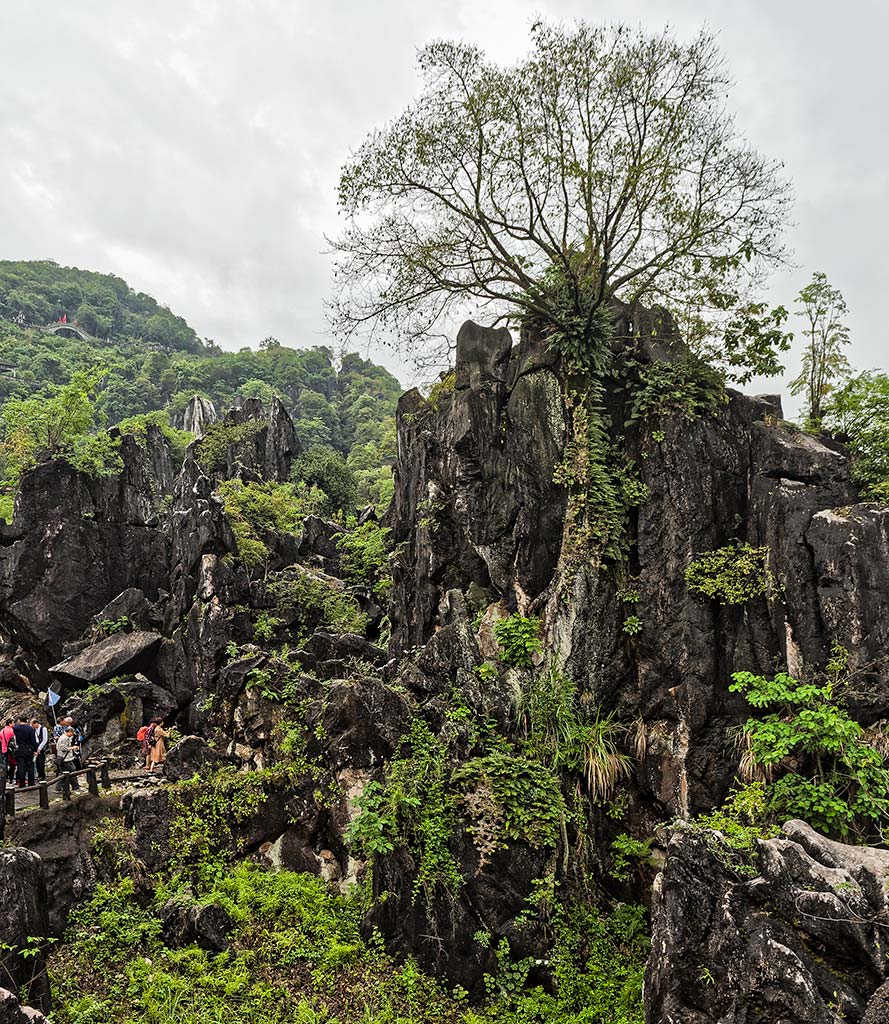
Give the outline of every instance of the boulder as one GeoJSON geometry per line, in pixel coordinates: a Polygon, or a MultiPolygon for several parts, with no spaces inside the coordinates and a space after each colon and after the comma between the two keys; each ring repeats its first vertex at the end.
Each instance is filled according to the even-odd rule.
{"type": "Polygon", "coordinates": [[[221,952],[227,949],[229,944],[228,935],[233,927],[233,921],[225,909],[217,904],[208,904],[204,905],[183,903],[182,898],[177,896],[169,900],[160,908],[159,915],[163,925],[163,939],[169,946],[180,947],[195,944],[201,948],[213,952],[221,952]]]}
{"type": "Polygon", "coordinates": [[[49,932],[46,882],[41,858],[33,851],[20,847],[6,847],[0,851],[0,888],[4,894],[0,909],[0,963],[4,979],[13,984],[17,992],[27,992],[27,1001],[46,1013],[50,1010],[50,997],[45,955],[41,945],[49,932]],[[36,945],[39,950],[35,956],[21,957],[19,951],[33,949],[36,945]]]}
{"type": "Polygon", "coordinates": [[[85,683],[94,683],[113,676],[143,660],[162,640],[161,634],[154,632],[138,630],[131,632],[118,632],[88,647],[80,653],[52,666],[49,671],[85,683]]]}
{"type": "Polygon", "coordinates": [[[4,988],[0,988],[0,1024],[49,1024],[48,1018],[38,1010],[28,1006],[23,1006],[12,992],[4,988]]]}
{"type": "Polygon", "coordinates": [[[173,782],[191,778],[195,775],[205,776],[214,770],[227,764],[234,764],[233,760],[220,753],[212,747],[202,737],[193,735],[184,737],[170,748],[164,767],[164,777],[173,782]]]}

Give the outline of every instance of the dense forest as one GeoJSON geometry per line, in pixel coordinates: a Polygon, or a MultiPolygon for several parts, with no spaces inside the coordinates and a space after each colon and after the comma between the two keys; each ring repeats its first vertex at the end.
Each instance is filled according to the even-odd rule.
{"type": "Polygon", "coordinates": [[[255,397],[267,402],[276,394],[291,414],[302,446],[335,461],[338,455],[355,480],[358,504],[386,504],[391,496],[391,464],[394,454],[394,411],[402,386],[389,371],[351,352],[338,357],[331,348],[292,349],[266,337],[257,347],[227,353],[211,342],[202,342],[187,324],[147,296],[135,293],[122,279],[44,262],[0,263],[0,362],[11,368],[0,375],[0,403],[48,396],[66,385],[78,373],[101,371],[95,402],[97,427],[109,427],[149,415],[172,427],[178,426],[187,401],[196,394],[212,399],[220,415],[244,399],[255,397]],[[48,332],[43,327],[63,315],[86,331],[86,339],[48,332]],[[101,324],[84,315],[85,307],[101,311],[101,324]]]}

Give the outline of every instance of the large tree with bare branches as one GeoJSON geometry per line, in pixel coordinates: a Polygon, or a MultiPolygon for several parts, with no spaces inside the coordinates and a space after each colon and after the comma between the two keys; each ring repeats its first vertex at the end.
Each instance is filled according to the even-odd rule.
{"type": "Polygon", "coordinates": [[[530,54],[518,64],[505,68],[489,62],[478,48],[461,43],[434,42],[419,53],[425,86],[417,99],[390,124],[372,133],[343,168],[338,198],[348,226],[336,241],[338,291],[330,309],[333,326],[343,334],[362,329],[409,348],[452,327],[455,316],[482,309],[494,318],[533,316],[552,332],[580,343],[593,336],[598,312],[613,297],[668,305],[687,300],[726,308],[739,301],[745,283],[782,258],[781,231],[790,194],[779,168],[745,144],[724,104],[729,83],[723,61],[712,37],[703,33],[686,45],[667,31],[653,36],[624,27],[604,28],[581,23],[572,28],[535,24],[530,54]]]}

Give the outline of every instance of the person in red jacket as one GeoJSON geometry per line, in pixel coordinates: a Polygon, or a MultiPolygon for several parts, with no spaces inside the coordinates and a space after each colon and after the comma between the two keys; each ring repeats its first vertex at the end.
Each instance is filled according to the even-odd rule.
{"type": "Polygon", "coordinates": [[[8,781],[14,781],[16,769],[16,762],[13,751],[15,746],[14,739],[13,719],[6,719],[5,727],[0,731],[0,755],[2,755],[3,765],[8,781]],[[13,741],[13,750],[9,749],[10,741],[13,741]]]}

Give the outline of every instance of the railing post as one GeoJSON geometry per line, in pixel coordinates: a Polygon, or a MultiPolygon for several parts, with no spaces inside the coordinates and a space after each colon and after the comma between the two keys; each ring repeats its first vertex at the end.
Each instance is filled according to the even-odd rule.
{"type": "Polygon", "coordinates": [[[69,773],[63,771],[60,779],[62,795],[63,800],[70,801],[71,797],[71,789],[69,773]]]}
{"type": "Polygon", "coordinates": [[[108,765],[108,762],[103,760],[99,765],[100,772],[101,784],[103,788],[107,789],[111,788],[111,783],[108,765]]]}
{"type": "Polygon", "coordinates": [[[89,767],[86,772],[88,789],[91,794],[98,797],[99,791],[96,767],[89,767]]]}
{"type": "Polygon", "coordinates": [[[5,794],[5,812],[7,816],[14,816],[16,811],[15,806],[15,800],[16,792],[15,788],[7,788],[5,794]]]}
{"type": "Polygon", "coordinates": [[[49,809],[49,799],[48,784],[45,780],[38,782],[38,791],[39,807],[42,809],[49,809]]]}

